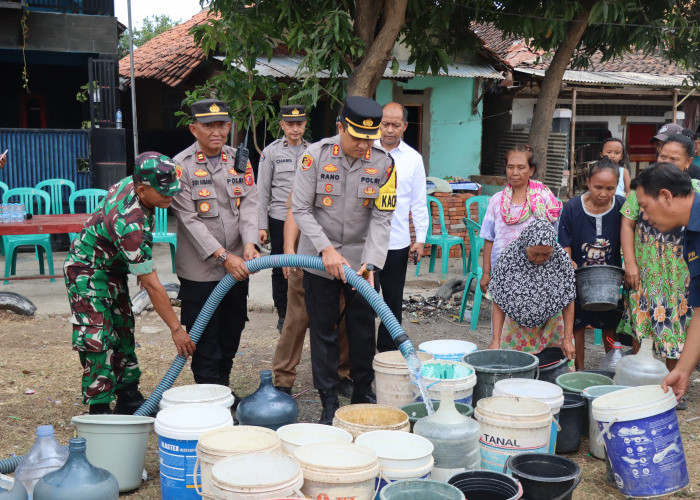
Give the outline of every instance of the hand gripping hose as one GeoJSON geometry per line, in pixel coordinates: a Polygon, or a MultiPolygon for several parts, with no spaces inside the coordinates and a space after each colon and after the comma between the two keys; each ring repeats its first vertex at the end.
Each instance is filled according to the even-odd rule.
{"type": "MultiPolygon", "coordinates": [[[[388,330],[402,355],[407,358],[410,354],[416,359],[414,346],[389,308],[377,292],[370,286],[368,282],[348,266],[344,266],[347,282],[357,290],[368,302],[378,315],[388,330]]],[[[246,263],[246,267],[252,273],[268,268],[283,267],[297,267],[320,270],[324,269],[321,257],[306,255],[289,255],[274,255],[257,258],[246,263]]],[[[193,343],[197,343],[217,306],[226,294],[237,282],[236,278],[227,273],[211,293],[189,333],[193,343]]],[[[163,393],[173,385],[186,362],[185,356],[177,355],[163,378],[145,402],[134,414],[142,416],[146,416],[156,411],[163,393]]],[[[0,461],[0,472],[5,474],[13,472],[24,456],[15,456],[0,461]]]]}

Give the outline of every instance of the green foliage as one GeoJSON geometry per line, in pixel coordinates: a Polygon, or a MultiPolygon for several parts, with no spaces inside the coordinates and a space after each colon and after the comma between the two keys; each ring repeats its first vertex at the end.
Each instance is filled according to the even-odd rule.
{"type": "MultiPolygon", "coordinates": [[[[143,25],[141,29],[134,29],[133,38],[134,48],[139,47],[158,35],[171,28],[179,24],[181,21],[172,19],[167,15],[154,15],[143,19],[143,25]]],[[[123,33],[118,42],[118,57],[121,58],[129,54],[129,32],[127,28],[123,33]]]]}

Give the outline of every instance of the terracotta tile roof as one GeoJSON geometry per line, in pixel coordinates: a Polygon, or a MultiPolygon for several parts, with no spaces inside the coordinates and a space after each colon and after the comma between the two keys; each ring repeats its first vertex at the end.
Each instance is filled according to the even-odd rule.
{"type": "MultiPolygon", "coordinates": [[[[194,16],[189,20],[170,29],[155,37],[134,51],[134,68],[136,78],[151,78],[159,80],[168,85],[174,87],[183,82],[194,69],[205,60],[205,56],[199,47],[195,46],[192,35],[188,31],[195,26],[206,22],[209,12],[203,11],[194,16]]],[[[129,86],[130,68],[130,56],[126,55],[119,62],[119,75],[128,80],[124,83],[129,86]]]]}

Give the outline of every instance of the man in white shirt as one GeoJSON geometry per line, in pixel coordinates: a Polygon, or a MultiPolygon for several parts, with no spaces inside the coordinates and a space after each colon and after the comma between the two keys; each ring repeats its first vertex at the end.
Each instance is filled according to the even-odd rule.
{"type": "MultiPolygon", "coordinates": [[[[406,108],[398,103],[392,102],[384,105],[382,119],[380,123],[381,137],[375,144],[389,153],[394,160],[397,178],[397,203],[391,225],[390,244],[384,268],[374,275],[378,280],[384,300],[401,324],[402,318],[402,300],[409,257],[416,263],[422,257],[428,226],[428,213],[426,199],[426,173],[421,155],[402,140],[402,136],[408,125],[408,114],[406,108]],[[409,220],[410,212],[415,231],[415,242],[411,243],[409,220]]],[[[377,350],[381,352],[397,349],[386,327],[381,322],[377,337],[377,350]]]]}

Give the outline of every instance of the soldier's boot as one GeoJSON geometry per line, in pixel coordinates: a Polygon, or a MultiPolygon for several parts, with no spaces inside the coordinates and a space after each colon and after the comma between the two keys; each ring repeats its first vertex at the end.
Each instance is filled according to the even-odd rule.
{"type": "Polygon", "coordinates": [[[343,377],[341,378],[337,388],[338,395],[348,398],[352,397],[353,389],[353,383],[351,379],[343,377]]]}
{"type": "Polygon", "coordinates": [[[117,401],[113,413],[115,414],[132,415],[146,400],[138,389],[138,383],[135,382],[130,384],[123,388],[116,391],[117,401]]]}
{"type": "Polygon", "coordinates": [[[372,404],[376,404],[377,402],[375,393],[372,391],[371,384],[353,384],[353,391],[351,399],[351,404],[359,404],[363,403],[372,404]]]}
{"type": "Polygon", "coordinates": [[[278,307],[277,309],[278,315],[278,319],[277,328],[280,334],[281,334],[286,316],[286,308],[282,308],[278,307]]]}
{"type": "Polygon", "coordinates": [[[98,403],[89,405],[89,415],[111,414],[113,413],[110,407],[110,403],[98,403]]]}
{"type": "Polygon", "coordinates": [[[338,397],[335,389],[329,389],[325,390],[318,390],[323,408],[319,424],[332,425],[334,416],[339,407],[338,397]]]}

